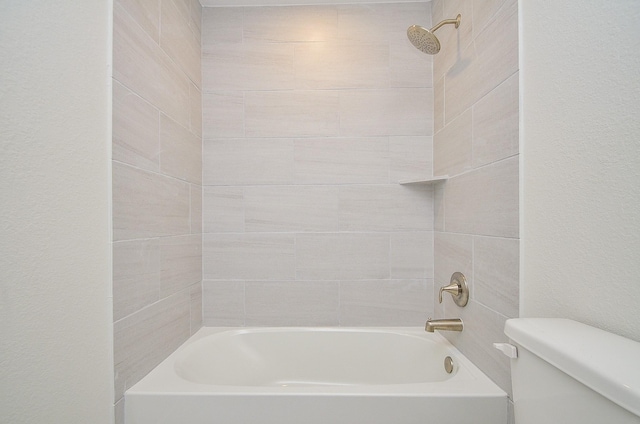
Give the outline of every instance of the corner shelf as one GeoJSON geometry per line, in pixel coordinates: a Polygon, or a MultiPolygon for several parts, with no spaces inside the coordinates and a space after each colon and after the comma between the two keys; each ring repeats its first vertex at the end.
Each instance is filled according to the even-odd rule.
{"type": "Polygon", "coordinates": [[[403,185],[414,184],[431,184],[443,181],[445,181],[450,177],[447,175],[441,175],[443,176],[438,176],[422,178],[413,179],[407,180],[403,180],[399,181],[399,184],[403,185]]]}

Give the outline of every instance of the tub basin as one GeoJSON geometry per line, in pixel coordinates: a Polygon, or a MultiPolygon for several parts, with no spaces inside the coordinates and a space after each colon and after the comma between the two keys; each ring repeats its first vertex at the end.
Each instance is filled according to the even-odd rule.
{"type": "Polygon", "coordinates": [[[203,328],[149,374],[125,393],[125,424],[177,423],[192,424],[388,424],[436,423],[441,424],[507,424],[507,396],[442,336],[425,332],[420,328],[203,328]],[[453,358],[453,370],[449,374],[444,368],[445,357],[453,358]]]}

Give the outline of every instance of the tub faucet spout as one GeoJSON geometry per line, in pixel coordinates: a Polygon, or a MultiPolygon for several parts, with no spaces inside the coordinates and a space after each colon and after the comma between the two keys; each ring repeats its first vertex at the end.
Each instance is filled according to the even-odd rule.
{"type": "Polygon", "coordinates": [[[425,327],[425,331],[429,332],[433,332],[436,330],[459,331],[460,333],[463,329],[463,324],[462,320],[458,318],[452,319],[445,319],[433,320],[429,318],[426,323],[425,327]]]}

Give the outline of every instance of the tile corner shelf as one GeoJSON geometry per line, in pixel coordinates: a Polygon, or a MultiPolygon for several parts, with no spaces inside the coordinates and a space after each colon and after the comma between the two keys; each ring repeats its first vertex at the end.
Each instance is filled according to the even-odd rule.
{"type": "Polygon", "coordinates": [[[412,184],[432,184],[438,182],[445,181],[450,177],[447,175],[441,175],[443,176],[439,176],[420,178],[404,180],[399,181],[399,184],[403,185],[412,184]]]}

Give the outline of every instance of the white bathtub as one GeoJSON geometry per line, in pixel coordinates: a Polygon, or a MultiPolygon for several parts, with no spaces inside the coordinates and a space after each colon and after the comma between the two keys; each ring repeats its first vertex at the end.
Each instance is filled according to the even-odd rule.
{"type": "Polygon", "coordinates": [[[420,328],[202,328],[182,346],[125,394],[125,424],[419,424],[507,424],[507,395],[464,357],[441,335],[427,333],[420,328]],[[453,359],[453,373],[445,372],[444,360],[448,356],[453,359]]]}

